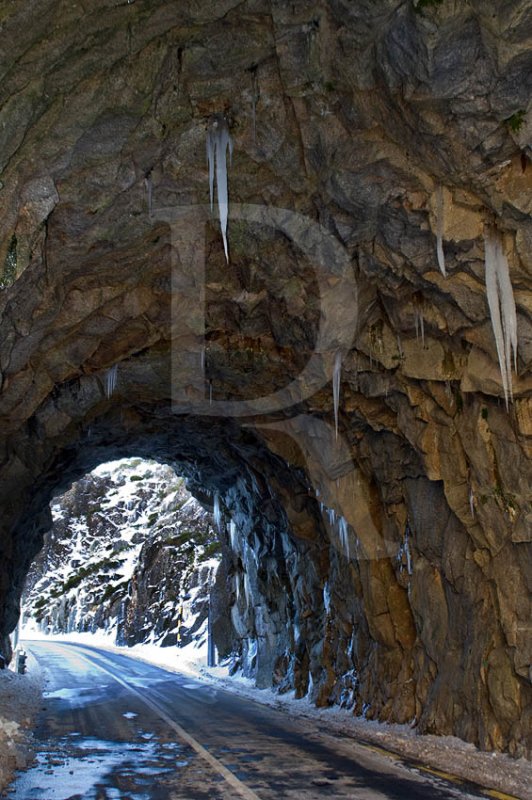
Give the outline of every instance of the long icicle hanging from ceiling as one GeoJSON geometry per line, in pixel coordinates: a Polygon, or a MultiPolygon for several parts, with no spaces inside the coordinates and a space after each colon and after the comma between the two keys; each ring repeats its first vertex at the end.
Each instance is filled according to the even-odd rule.
{"type": "Polygon", "coordinates": [[[440,184],[436,190],[436,245],[438,265],[443,276],[446,277],[447,273],[446,274],[445,258],[443,248],[444,216],[444,203],[443,188],[440,184]]]}
{"type": "Polygon", "coordinates": [[[492,227],[486,227],[484,236],[485,244],[485,278],[488,303],[501,374],[506,407],[512,398],[512,385],[511,364],[513,353],[514,368],[517,372],[517,322],[515,302],[510,278],[508,261],[503,249],[501,233],[492,227]]]}
{"type": "Polygon", "coordinates": [[[334,410],[335,432],[335,438],[338,439],[338,427],[339,409],[340,393],[341,373],[342,357],[340,352],[335,353],[333,372],[333,402],[334,410]]]}
{"type": "Polygon", "coordinates": [[[118,366],[119,365],[115,364],[107,370],[105,378],[105,385],[106,397],[109,399],[115,391],[117,383],[118,377],[118,366]]]}
{"type": "Polygon", "coordinates": [[[207,157],[209,172],[209,187],[211,211],[213,211],[214,203],[214,180],[216,176],[216,183],[219,217],[226,259],[229,263],[227,236],[228,208],[227,154],[229,149],[229,160],[231,164],[233,149],[233,143],[229,131],[227,121],[223,115],[219,114],[213,117],[209,125],[207,133],[207,157]]]}

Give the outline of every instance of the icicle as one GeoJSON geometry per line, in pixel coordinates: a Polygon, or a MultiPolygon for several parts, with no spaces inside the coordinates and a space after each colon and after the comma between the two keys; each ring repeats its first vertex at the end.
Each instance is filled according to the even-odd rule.
{"type": "Polygon", "coordinates": [[[422,346],[424,347],[425,343],[424,334],[424,320],[422,311],[419,309],[415,309],[415,319],[416,339],[419,340],[419,336],[421,333],[422,346]]]}
{"type": "Polygon", "coordinates": [[[229,157],[231,162],[233,145],[225,118],[221,115],[217,115],[213,120],[207,133],[207,157],[209,169],[209,186],[211,210],[213,210],[214,198],[214,176],[216,172],[217,195],[220,223],[226,260],[229,261],[228,255],[227,232],[228,210],[227,165],[227,149],[229,149],[229,157]]]}
{"type": "Polygon", "coordinates": [[[236,526],[233,520],[231,518],[229,529],[229,536],[231,544],[232,549],[236,552],[237,536],[237,531],[236,526]]]}
{"type": "Polygon", "coordinates": [[[333,372],[333,402],[334,408],[335,432],[336,440],[338,437],[338,422],[339,402],[340,392],[341,370],[341,355],[338,351],[335,356],[333,372]]]}
{"type": "Polygon", "coordinates": [[[447,276],[445,264],[445,260],[443,248],[444,213],[444,204],[443,189],[441,185],[436,190],[436,245],[438,265],[444,277],[447,276]]]}
{"type": "Polygon", "coordinates": [[[324,608],[327,614],[331,613],[330,612],[331,604],[331,594],[329,585],[327,580],[323,588],[323,596],[324,608]]]}
{"type": "Polygon", "coordinates": [[[147,198],[148,215],[151,217],[152,213],[152,180],[151,171],[147,173],[147,174],[144,180],[144,184],[146,192],[147,198]]]}
{"type": "Polygon", "coordinates": [[[407,574],[412,576],[413,570],[412,559],[409,542],[409,535],[410,529],[408,523],[405,531],[404,540],[401,544],[397,556],[397,560],[400,564],[399,568],[401,572],[404,568],[404,561],[406,557],[407,574]]]}
{"type": "Polygon", "coordinates": [[[251,588],[250,579],[248,573],[244,571],[244,592],[245,596],[246,606],[247,608],[249,606],[249,602],[251,598],[251,588]]]}
{"type": "Polygon", "coordinates": [[[106,376],[106,397],[109,399],[112,395],[116,387],[117,383],[117,373],[118,365],[115,364],[107,371],[106,376]]]}
{"type": "Polygon", "coordinates": [[[212,405],[213,401],[213,392],[212,381],[209,381],[209,405],[212,405]]]}
{"type": "Polygon", "coordinates": [[[416,291],[412,298],[416,335],[416,339],[419,340],[419,335],[421,335],[423,349],[425,345],[424,322],[424,315],[423,317],[424,302],[422,292],[416,291]]]}
{"type": "Polygon", "coordinates": [[[342,546],[343,551],[348,561],[350,557],[349,542],[349,536],[348,527],[346,519],[343,516],[339,518],[339,535],[342,546]]]}
{"type": "Polygon", "coordinates": [[[507,410],[509,401],[512,397],[511,359],[513,351],[514,369],[517,370],[517,323],[515,302],[509,274],[508,262],[502,248],[501,235],[493,229],[487,229],[485,235],[485,277],[488,303],[493,331],[496,344],[505,400],[507,410]]]}
{"type": "Polygon", "coordinates": [[[407,560],[407,571],[410,576],[413,572],[412,565],[412,560],[409,543],[408,535],[406,533],[405,538],[405,549],[407,560]]]}
{"type": "Polygon", "coordinates": [[[201,349],[200,358],[200,367],[202,374],[205,372],[205,358],[206,354],[205,353],[205,349],[204,345],[201,349]]]}
{"type": "Polygon", "coordinates": [[[469,493],[469,503],[471,515],[474,519],[475,517],[474,495],[472,488],[470,488],[469,493]]]}
{"type": "Polygon", "coordinates": [[[399,336],[399,334],[397,334],[397,341],[399,357],[401,359],[405,358],[404,357],[404,352],[402,346],[401,340],[399,336]]]}
{"type": "Polygon", "coordinates": [[[216,492],[214,496],[213,510],[213,514],[215,525],[218,531],[221,531],[221,522],[222,524],[221,516],[220,501],[219,494],[216,492]]]}

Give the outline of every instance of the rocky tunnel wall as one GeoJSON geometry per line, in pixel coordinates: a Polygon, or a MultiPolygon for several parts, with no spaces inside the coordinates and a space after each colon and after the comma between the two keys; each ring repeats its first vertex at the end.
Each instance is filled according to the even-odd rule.
{"type": "Polygon", "coordinates": [[[102,459],[139,453],[178,465],[195,491],[219,491],[227,517],[234,644],[260,685],[292,686],[320,703],[345,702],[370,717],[417,722],[422,730],[456,734],[481,745],[523,753],[530,719],[531,341],[530,273],[531,211],[529,3],[481,2],[425,4],[385,0],[357,3],[179,3],[93,4],[81,23],[75,8],[56,0],[43,4],[15,2],[0,21],[5,53],[0,94],[2,179],[0,326],[0,595],[3,637],[14,627],[23,576],[49,522],[47,507],[52,494],[102,459]],[[229,264],[215,214],[194,237],[168,219],[169,210],[209,207],[205,142],[212,115],[224,115],[235,146],[229,174],[229,206],[284,209],[296,219],[294,243],[283,228],[236,215],[228,221],[229,264]],[[513,399],[507,409],[486,289],[484,230],[495,229],[509,266],[518,337],[516,369],[512,369],[513,399]],[[331,333],[323,364],[308,376],[313,388],[271,414],[209,416],[209,402],[246,403],[279,391],[300,374],[316,350],[322,327],[331,333]],[[324,296],[338,286],[340,271],[326,256],[344,253],[357,295],[345,293],[323,314],[324,296]],[[302,218],[317,226],[324,243],[320,272],[309,256],[302,218]],[[341,353],[336,435],[332,380],[337,346],[341,353]],[[204,397],[201,416],[194,413],[199,392],[204,397]],[[348,347],[342,326],[353,327],[348,347]],[[438,263],[441,242],[446,275],[438,263]]]}

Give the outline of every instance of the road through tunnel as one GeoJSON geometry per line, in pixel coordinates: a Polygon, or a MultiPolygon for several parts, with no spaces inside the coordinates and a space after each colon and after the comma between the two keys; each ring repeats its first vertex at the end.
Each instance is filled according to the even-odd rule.
{"type": "MultiPolygon", "coordinates": [[[[447,604],[441,579],[427,560],[441,544],[428,535],[435,528],[434,509],[439,509],[439,533],[458,559],[459,523],[445,508],[441,486],[422,477],[418,456],[393,436],[359,431],[357,451],[337,439],[332,423],[302,414],[262,422],[175,414],[169,405],[153,408],[121,402],[76,429],[82,434],[56,452],[26,494],[18,486],[18,522],[12,529],[12,557],[4,562],[4,581],[10,585],[6,603],[4,637],[15,626],[25,575],[50,525],[49,500],[100,464],[131,455],[171,465],[200,503],[213,510],[225,560],[221,591],[227,614],[214,633],[219,653],[232,657],[234,666],[258,685],[309,697],[319,705],[339,704],[371,718],[411,721],[419,713],[421,725],[437,700],[438,677],[430,661],[446,643],[447,604]],[[386,481],[388,505],[404,504],[404,516],[397,515],[404,528],[397,528],[383,514],[377,480],[386,481]],[[394,459],[405,472],[402,482],[388,480],[394,459]],[[426,629],[434,615],[439,627],[426,629]]],[[[71,406],[80,409],[75,394],[71,406]]]]}

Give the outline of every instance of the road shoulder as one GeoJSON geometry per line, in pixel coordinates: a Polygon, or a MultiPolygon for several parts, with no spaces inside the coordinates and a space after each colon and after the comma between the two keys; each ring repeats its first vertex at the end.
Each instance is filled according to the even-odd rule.
{"type": "Polygon", "coordinates": [[[0,671],[0,795],[13,779],[15,771],[25,769],[33,760],[32,733],[38,712],[41,707],[44,681],[44,676],[33,656],[28,653],[27,672],[21,676],[9,668],[0,671]]]}

